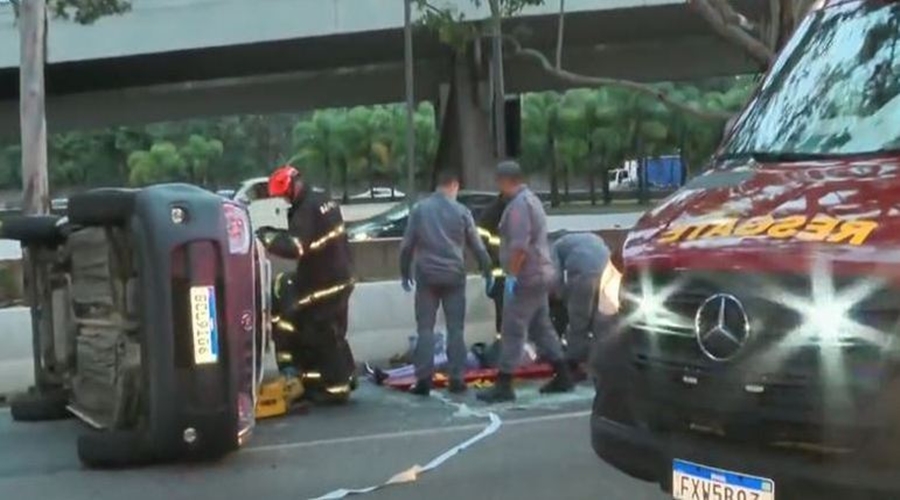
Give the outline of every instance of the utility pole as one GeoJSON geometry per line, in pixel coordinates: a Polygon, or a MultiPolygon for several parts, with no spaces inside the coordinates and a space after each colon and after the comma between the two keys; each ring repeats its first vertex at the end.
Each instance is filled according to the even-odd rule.
{"type": "Polygon", "coordinates": [[[507,158],[506,127],[506,101],[503,58],[502,15],[499,0],[489,0],[492,22],[492,41],[491,70],[492,76],[492,101],[493,107],[492,111],[494,128],[495,154],[498,159],[507,158]]]}
{"type": "Polygon", "coordinates": [[[49,212],[49,198],[47,160],[47,136],[45,112],[45,80],[44,75],[46,48],[46,5],[45,0],[23,0],[20,5],[19,27],[20,31],[20,125],[22,152],[23,214],[45,214],[49,212]]]}
{"type": "Polygon", "coordinates": [[[404,50],[405,82],[407,123],[406,134],[407,180],[407,198],[411,201],[415,199],[415,176],[416,160],[415,155],[416,149],[415,122],[414,69],[412,11],[412,0],[404,0],[404,13],[405,17],[404,32],[404,50]]]}

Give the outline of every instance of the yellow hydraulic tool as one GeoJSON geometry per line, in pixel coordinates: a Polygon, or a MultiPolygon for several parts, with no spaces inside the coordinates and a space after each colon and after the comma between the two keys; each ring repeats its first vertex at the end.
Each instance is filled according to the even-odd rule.
{"type": "Polygon", "coordinates": [[[256,410],[256,419],[263,419],[281,416],[287,414],[294,402],[301,398],[304,392],[304,388],[300,379],[296,377],[290,377],[281,376],[271,381],[263,383],[258,398],[256,410]]]}

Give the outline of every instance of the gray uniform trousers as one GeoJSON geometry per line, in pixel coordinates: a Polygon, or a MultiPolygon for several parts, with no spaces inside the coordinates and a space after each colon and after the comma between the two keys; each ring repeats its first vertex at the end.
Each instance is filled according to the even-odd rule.
{"type": "Polygon", "coordinates": [[[434,331],[438,307],[443,307],[447,330],[446,340],[447,344],[448,370],[451,379],[462,380],[465,371],[467,352],[464,336],[464,330],[466,307],[466,286],[464,281],[457,285],[429,285],[417,283],[415,290],[415,312],[418,337],[414,357],[416,376],[419,380],[430,380],[434,373],[434,352],[435,338],[434,331]]]}
{"type": "Polygon", "coordinates": [[[599,319],[598,306],[598,291],[600,275],[588,274],[569,274],[564,291],[569,322],[566,337],[567,346],[566,355],[567,361],[579,363],[587,361],[590,351],[591,338],[599,319]]]}
{"type": "Polygon", "coordinates": [[[563,360],[561,344],[550,319],[547,288],[542,286],[534,287],[518,286],[512,295],[506,297],[502,314],[501,339],[501,353],[499,363],[499,370],[504,373],[513,373],[521,361],[526,339],[530,339],[535,345],[539,356],[548,362],[554,363],[563,360]]]}

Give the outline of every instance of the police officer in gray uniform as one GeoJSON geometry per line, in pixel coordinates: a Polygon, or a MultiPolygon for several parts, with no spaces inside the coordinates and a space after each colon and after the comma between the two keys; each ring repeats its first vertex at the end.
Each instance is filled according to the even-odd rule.
{"type": "Polygon", "coordinates": [[[566,234],[555,241],[551,249],[551,255],[557,277],[556,292],[566,304],[569,322],[566,337],[567,346],[566,357],[570,368],[579,378],[583,372],[579,365],[587,361],[591,335],[599,322],[597,315],[599,280],[610,259],[610,250],[601,237],[588,232],[566,234]]]}
{"type": "Polygon", "coordinates": [[[539,199],[524,183],[520,166],[515,161],[505,161],[498,164],[497,179],[500,190],[509,201],[502,215],[499,228],[500,240],[500,259],[505,275],[505,292],[501,331],[501,352],[498,377],[494,386],[477,394],[478,399],[490,403],[515,400],[515,394],[512,387],[513,373],[522,357],[526,337],[530,338],[537,348],[540,357],[554,366],[554,378],[540,389],[542,393],[568,392],[573,389],[574,384],[563,354],[560,342],[550,319],[548,299],[550,289],[556,281],[548,243],[546,214],[539,199]]]}
{"type": "Polygon", "coordinates": [[[412,280],[410,270],[415,260],[415,311],[418,337],[414,357],[417,381],[411,392],[425,396],[430,393],[434,371],[434,330],[438,306],[443,308],[447,326],[447,352],[450,378],[449,392],[462,394],[466,389],[464,374],[467,351],[464,338],[464,329],[466,305],[466,271],[464,253],[466,245],[475,254],[486,282],[485,286],[488,291],[492,288],[491,259],[478,234],[470,210],[455,200],[460,185],[458,174],[444,171],[438,174],[438,187],[435,193],[416,204],[412,209],[400,251],[400,271],[404,290],[412,291],[412,280]]]}

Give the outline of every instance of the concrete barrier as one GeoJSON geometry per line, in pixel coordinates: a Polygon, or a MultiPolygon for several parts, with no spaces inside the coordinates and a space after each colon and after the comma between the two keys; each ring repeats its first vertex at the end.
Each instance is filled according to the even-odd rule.
{"type": "MultiPolygon", "coordinates": [[[[398,281],[364,283],[358,284],[350,300],[349,329],[348,338],[358,361],[374,361],[385,360],[397,353],[405,351],[408,345],[408,337],[415,334],[415,321],[413,307],[413,293],[407,293],[402,290],[398,281]]],[[[494,323],[494,305],[485,295],[483,281],[480,277],[470,277],[467,283],[467,307],[466,338],[467,344],[490,341],[495,336],[494,323]]],[[[439,314],[436,330],[444,330],[443,314],[439,314]]]]}
{"type": "Polygon", "coordinates": [[[34,383],[33,371],[30,310],[25,307],[13,307],[0,310],[0,353],[0,396],[25,389],[34,383]]]}
{"type": "MultiPolygon", "coordinates": [[[[358,361],[383,361],[400,352],[404,352],[408,345],[408,337],[415,334],[415,323],[413,311],[413,294],[404,292],[397,281],[359,283],[351,297],[350,305],[348,338],[358,361]]],[[[0,308],[0,396],[24,390],[33,384],[33,371],[30,310],[25,307],[0,308]]],[[[467,323],[466,340],[469,344],[481,341],[489,341],[494,335],[493,303],[484,295],[483,280],[479,277],[471,277],[467,284],[467,323]]],[[[439,315],[436,330],[444,330],[443,316],[439,315]]]]}
{"type": "MultiPolygon", "coordinates": [[[[403,292],[397,280],[400,239],[381,239],[351,244],[358,283],[350,301],[349,326],[348,339],[359,361],[380,361],[405,350],[408,344],[408,337],[415,334],[415,324],[413,310],[413,294],[403,292]]],[[[26,389],[33,381],[33,368],[31,348],[31,322],[29,309],[23,307],[0,308],[0,395],[26,389]]],[[[484,293],[482,278],[473,275],[467,282],[467,323],[466,340],[468,344],[481,341],[490,341],[494,335],[493,305],[484,293]]],[[[621,250],[627,231],[614,226],[610,228],[594,231],[603,237],[613,251],[613,260],[621,267],[621,250]]],[[[292,270],[295,263],[273,258],[273,267],[276,272],[292,270]]],[[[563,228],[576,231],[581,229],[565,219],[558,219],[557,224],[569,224],[563,228]]],[[[475,258],[468,258],[470,270],[475,271],[475,258]]],[[[443,329],[443,317],[439,315],[437,329],[443,329]]]]}

